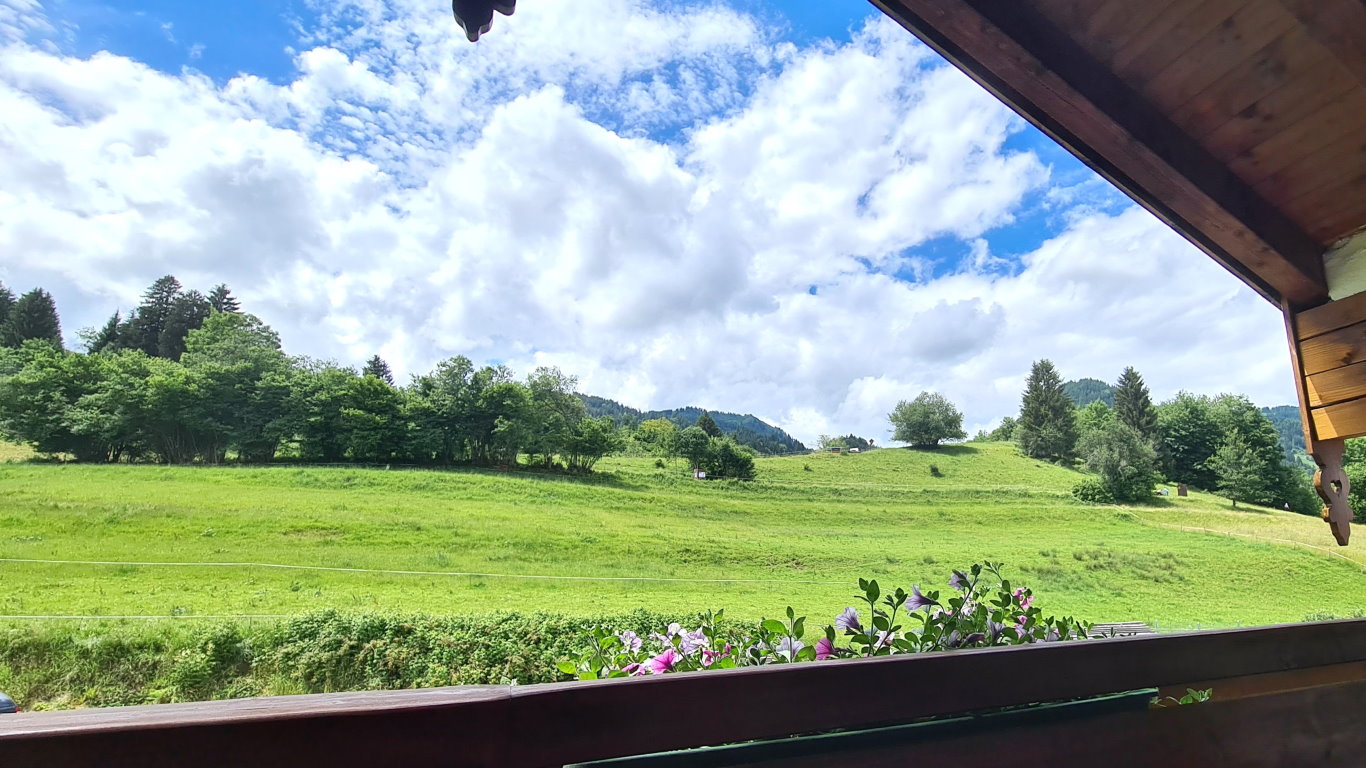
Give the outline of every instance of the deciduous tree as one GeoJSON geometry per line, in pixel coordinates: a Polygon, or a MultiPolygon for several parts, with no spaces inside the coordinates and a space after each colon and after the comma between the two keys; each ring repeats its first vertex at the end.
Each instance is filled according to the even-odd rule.
{"type": "Polygon", "coordinates": [[[938,393],[926,391],[921,393],[912,401],[900,401],[888,417],[893,427],[893,439],[920,448],[935,448],[943,440],[962,439],[967,436],[962,427],[962,414],[948,399],[938,393]]]}

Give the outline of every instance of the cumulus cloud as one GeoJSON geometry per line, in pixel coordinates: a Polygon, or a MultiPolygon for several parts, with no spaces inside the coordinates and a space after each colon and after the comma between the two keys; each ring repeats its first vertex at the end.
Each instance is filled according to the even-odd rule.
{"type": "Polygon", "coordinates": [[[290,352],[357,362],[378,351],[401,372],[419,372],[453,354],[522,367],[553,363],[581,376],[582,389],[643,407],[701,406],[754,412],[809,440],[821,432],[855,432],[885,440],[885,415],[897,400],[934,388],[960,403],[975,428],[1013,411],[1031,360],[1050,356],[1068,376],[1114,377],[1126,363],[1138,366],[1160,396],[1182,389],[1244,391],[1266,403],[1291,397],[1276,312],[1144,212],[1092,204],[1084,183],[1053,184],[1048,166],[1009,140],[1026,127],[1018,118],[891,23],[873,18],[846,43],[794,48],[752,17],[719,4],[655,9],[638,0],[610,0],[590,16],[570,2],[545,2],[505,20],[477,46],[467,45],[444,12],[414,0],[332,2],[301,40],[294,78],[280,84],[247,73],[221,84],[193,72],[166,73],[110,52],[81,59],[26,43],[21,19],[44,19],[32,0],[0,0],[0,32],[14,41],[0,50],[0,254],[0,279],[19,289],[41,284],[56,294],[69,332],[131,305],[147,282],[169,271],[195,287],[228,281],[249,307],[281,330],[290,352]],[[1059,234],[1023,256],[992,254],[984,236],[1041,204],[1067,211],[1059,234]],[[917,247],[947,237],[969,254],[952,269],[932,269],[917,247]]]}

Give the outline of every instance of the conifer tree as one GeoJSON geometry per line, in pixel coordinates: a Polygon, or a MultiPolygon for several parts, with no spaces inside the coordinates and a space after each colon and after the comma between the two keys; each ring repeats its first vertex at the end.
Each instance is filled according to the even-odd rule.
{"type": "Polygon", "coordinates": [[[118,347],[118,342],[122,320],[120,313],[116,310],[103,327],[92,335],[87,342],[87,353],[94,354],[109,351],[115,351],[118,347]]]}
{"type": "Polygon", "coordinates": [[[0,283],[0,327],[4,326],[16,301],[15,295],[2,283],[0,283]]]}
{"type": "Polygon", "coordinates": [[[130,347],[140,349],[150,356],[160,356],[161,337],[173,312],[177,298],[181,296],[181,284],[174,276],[166,275],[154,282],[143,296],[143,300],[130,321],[130,347]]]}
{"type": "Polygon", "coordinates": [[[220,312],[236,313],[240,312],[240,303],[231,293],[226,284],[219,284],[213,288],[208,297],[208,301],[213,310],[220,312]]]}
{"type": "Polygon", "coordinates": [[[362,371],[362,376],[372,376],[377,378],[392,386],[395,384],[390,366],[377,354],[369,358],[362,371]]]}
{"type": "Polygon", "coordinates": [[[1021,414],[1016,426],[1015,435],[1024,453],[1030,457],[1056,461],[1070,461],[1076,456],[1077,429],[1073,404],[1066,394],[1056,369],[1049,360],[1040,360],[1033,364],[1022,399],[1021,414]]]}
{"type": "Polygon", "coordinates": [[[60,322],[53,296],[41,288],[35,288],[22,296],[15,302],[4,325],[0,330],[0,342],[5,346],[17,348],[29,339],[40,339],[49,341],[59,349],[63,348],[60,322]]]}
{"type": "Polygon", "coordinates": [[[723,437],[723,433],[708,412],[704,410],[698,418],[695,425],[710,437],[715,438],[723,437]]]}
{"type": "Polygon", "coordinates": [[[176,297],[158,340],[157,356],[167,359],[178,361],[185,350],[185,340],[190,331],[199,329],[212,312],[209,300],[194,289],[176,297]]]}
{"type": "Polygon", "coordinates": [[[1114,391],[1114,413],[1119,421],[1135,430],[1151,445],[1158,444],[1158,431],[1157,412],[1151,400],[1149,391],[1140,374],[1132,367],[1126,367],[1116,383],[1114,391]]]}

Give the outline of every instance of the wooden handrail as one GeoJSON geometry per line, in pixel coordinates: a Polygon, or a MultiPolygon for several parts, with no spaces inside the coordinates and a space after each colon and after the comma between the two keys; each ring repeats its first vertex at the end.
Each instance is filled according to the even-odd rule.
{"type": "Polygon", "coordinates": [[[1168,686],[1366,661],[1366,620],[1344,621],[803,664],[585,683],[476,687],[302,696],[0,716],[0,765],[201,766],[464,766],[542,766],[820,731],[904,723],[919,718],[1043,701],[1054,701],[1140,688],[1168,686]]]}

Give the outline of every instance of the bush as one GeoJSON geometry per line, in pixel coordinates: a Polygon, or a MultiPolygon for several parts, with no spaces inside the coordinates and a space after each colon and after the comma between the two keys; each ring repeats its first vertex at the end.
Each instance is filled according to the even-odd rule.
{"type": "Polygon", "coordinates": [[[1097,474],[1106,492],[1117,502],[1133,502],[1151,499],[1156,479],[1156,453],[1137,431],[1116,419],[1086,433],[1079,444],[1079,451],[1088,468],[1097,474]]]}
{"type": "Polygon", "coordinates": [[[1084,480],[1072,488],[1072,495],[1079,500],[1086,503],[1101,504],[1112,504],[1116,502],[1115,498],[1100,478],[1092,477],[1084,480]]]}

